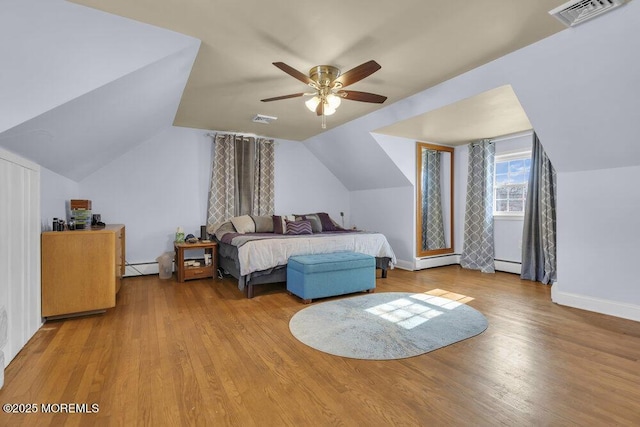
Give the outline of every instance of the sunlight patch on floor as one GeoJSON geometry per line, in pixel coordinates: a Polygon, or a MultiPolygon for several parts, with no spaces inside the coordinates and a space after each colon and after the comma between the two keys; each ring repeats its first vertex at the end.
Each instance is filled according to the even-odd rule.
{"type": "Polygon", "coordinates": [[[366,309],[369,313],[396,324],[406,329],[412,329],[429,320],[442,314],[444,312],[420,303],[422,302],[448,310],[452,310],[474,299],[474,298],[440,289],[434,289],[424,293],[410,295],[411,300],[403,298],[366,309]]]}
{"type": "Polygon", "coordinates": [[[427,294],[444,298],[464,304],[465,304],[475,299],[474,298],[460,294],[440,289],[436,288],[429,291],[425,292],[427,294]]]}

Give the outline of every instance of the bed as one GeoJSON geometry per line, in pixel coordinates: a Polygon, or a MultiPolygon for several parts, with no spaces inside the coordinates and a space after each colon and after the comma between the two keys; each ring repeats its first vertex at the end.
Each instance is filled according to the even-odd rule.
{"type": "Polygon", "coordinates": [[[286,282],[286,267],[289,256],[297,255],[349,251],[367,254],[376,257],[376,268],[381,269],[381,277],[386,277],[387,270],[395,265],[396,257],[385,236],[379,233],[342,229],[326,214],[320,213],[285,217],[278,216],[258,217],[245,216],[237,217],[216,227],[213,231],[214,239],[218,244],[218,266],[221,272],[231,275],[238,280],[238,288],[246,293],[247,298],[253,298],[255,286],[270,283],[286,282]],[[304,230],[299,233],[297,227],[304,230]]]}

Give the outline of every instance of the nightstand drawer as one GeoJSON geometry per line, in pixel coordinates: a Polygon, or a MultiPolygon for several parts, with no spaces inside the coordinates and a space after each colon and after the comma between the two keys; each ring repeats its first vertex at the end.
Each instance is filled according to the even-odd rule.
{"type": "Polygon", "coordinates": [[[191,279],[213,277],[213,270],[211,266],[205,266],[203,267],[185,267],[184,272],[184,279],[186,280],[191,279]]]}

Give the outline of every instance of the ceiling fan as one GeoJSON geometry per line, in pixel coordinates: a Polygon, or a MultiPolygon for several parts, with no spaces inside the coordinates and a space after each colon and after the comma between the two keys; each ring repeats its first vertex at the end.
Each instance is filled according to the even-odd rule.
{"type": "Polygon", "coordinates": [[[376,61],[370,60],[342,74],[338,68],[330,65],[319,65],[310,69],[308,76],[282,62],[276,62],[272,64],[286,73],[308,85],[316,91],[312,92],[304,92],[264,99],[260,101],[268,102],[304,96],[312,96],[304,103],[310,111],[315,111],[318,116],[322,116],[322,129],[326,128],[326,116],[334,114],[341,102],[342,98],[355,101],[374,103],[383,103],[388,97],[372,93],[348,90],[342,89],[359,81],[378,71],[381,67],[376,61]]]}

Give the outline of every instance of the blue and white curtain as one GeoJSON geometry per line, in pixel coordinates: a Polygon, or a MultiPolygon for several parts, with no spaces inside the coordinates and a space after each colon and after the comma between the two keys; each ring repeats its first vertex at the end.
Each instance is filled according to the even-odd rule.
{"type": "Polygon", "coordinates": [[[525,209],[522,251],[522,263],[521,278],[534,281],[538,281],[548,285],[556,280],[556,173],[536,134],[534,132],[532,150],[531,165],[525,209]]]}
{"type": "Polygon", "coordinates": [[[493,204],[493,181],[495,165],[495,144],[489,140],[482,140],[469,144],[469,160],[465,216],[464,239],[460,265],[464,268],[473,269],[492,274],[495,270],[494,261],[493,204]]]}
{"type": "Polygon", "coordinates": [[[272,215],[274,210],[274,147],[273,140],[230,134],[216,134],[214,138],[214,153],[209,192],[208,221],[208,229],[211,234],[220,224],[235,216],[244,215],[272,215]]]}
{"type": "Polygon", "coordinates": [[[422,151],[422,160],[423,170],[421,171],[422,177],[422,250],[442,249],[446,247],[443,218],[443,212],[441,198],[441,154],[437,151],[424,148],[422,151]]]}

